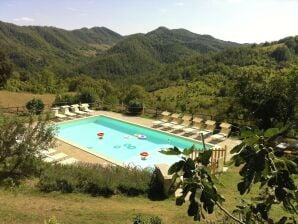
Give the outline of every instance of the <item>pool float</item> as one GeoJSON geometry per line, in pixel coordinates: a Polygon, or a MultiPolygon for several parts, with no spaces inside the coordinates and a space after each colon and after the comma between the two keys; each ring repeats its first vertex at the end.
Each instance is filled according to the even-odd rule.
{"type": "Polygon", "coordinates": [[[142,139],[147,139],[147,136],[143,135],[139,135],[138,138],[139,139],[144,140],[142,139]]]}
{"type": "Polygon", "coordinates": [[[103,139],[104,135],[104,133],[100,132],[101,133],[97,133],[97,135],[99,139],[103,139]]]}
{"type": "Polygon", "coordinates": [[[140,155],[142,160],[146,160],[149,155],[149,153],[147,152],[141,152],[140,155]]]}
{"type": "Polygon", "coordinates": [[[131,144],[125,143],[127,144],[122,145],[128,149],[136,149],[136,146],[134,146],[131,144]]]}

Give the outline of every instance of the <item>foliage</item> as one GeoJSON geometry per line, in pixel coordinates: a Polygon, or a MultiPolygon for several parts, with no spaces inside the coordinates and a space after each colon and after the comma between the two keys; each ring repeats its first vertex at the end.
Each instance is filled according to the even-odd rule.
{"type": "Polygon", "coordinates": [[[258,125],[262,128],[271,128],[275,123],[280,122],[286,123],[287,121],[292,120],[295,115],[295,107],[297,107],[297,85],[298,75],[297,70],[294,70],[287,75],[280,75],[265,77],[261,77],[256,74],[251,74],[251,77],[241,76],[235,86],[235,101],[241,105],[246,110],[245,114],[246,118],[256,120],[258,125]]]}
{"type": "Polygon", "coordinates": [[[65,94],[66,93],[62,94],[57,94],[55,98],[55,100],[53,104],[56,106],[60,106],[74,104],[79,102],[77,95],[69,94],[65,94]]]}
{"type": "Polygon", "coordinates": [[[60,191],[64,193],[78,192],[90,194],[93,196],[103,196],[108,197],[117,194],[124,194],[130,196],[143,195],[148,193],[151,174],[151,172],[147,170],[141,170],[137,168],[126,168],[109,166],[103,167],[99,165],[85,164],[66,166],[57,165],[49,166],[42,174],[38,186],[41,191],[49,192],[54,191],[60,191]]]}
{"type": "Polygon", "coordinates": [[[45,106],[42,100],[41,99],[37,99],[35,98],[33,99],[28,102],[27,101],[26,107],[30,114],[38,115],[42,113],[44,109],[45,106]]]}
{"type": "Polygon", "coordinates": [[[195,150],[194,148],[186,149],[182,151],[175,147],[160,152],[167,155],[184,155],[180,161],[175,163],[169,168],[168,173],[169,175],[173,175],[172,179],[176,190],[175,194],[176,200],[176,205],[180,206],[189,200],[188,215],[192,216],[195,221],[199,221],[205,217],[204,211],[208,213],[208,214],[213,213],[216,204],[221,204],[225,199],[218,193],[211,175],[209,170],[207,167],[212,151],[205,151],[202,153],[194,160],[187,157],[195,150]]]}
{"type": "Polygon", "coordinates": [[[0,183],[8,183],[16,185],[19,185],[21,180],[39,172],[40,166],[40,161],[37,157],[40,150],[47,149],[52,146],[53,136],[52,129],[47,126],[47,121],[41,119],[35,124],[32,119],[27,123],[16,117],[8,118],[10,117],[4,117],[0,124],[0,143],[1,147],[0,152],[0,183]]]}
{"type": "Polygon", "coordinates": [[[127,108],[129,113],[136,114],[140,114],[142,112],[143,108],[143,103],[137,99],[133,100],[130,100],[128,104],[128,108],[127,108]]]}
{"type": "Polygon", "coordinates": [[[284,61],[288,61],[290,59],[291,55],[291,53],[288,47],[287,46],[283,46],[281,47],[277,47],[271,54],[271,55],[276,61],[280,62],[284,61]]]}
{"type": "Polygon", "coordinates": [[[175,193],[176,199],[176,205],[181,205],[187,201],[191,202],[188,208],[188,215],[194,217],[194,220],[200,220],[204,215],[203,209],[212,214],[216,205],[227,215],[237,223],[296,223],[294,216],[297,216],[298,196],[298,191],[292,176],[298,173],[298,164],[284,157],[282,152],[275,147],[277,138],[285,134],[289,131],[290,125],[280,129],[275,128],[269,129],[264,132],[258,130],[252,131],[243,130],[241,135],[244,142],[234,148],[231,153],[236,153],[233,159],[236,166],[241,166],[240,174],[243,178],[237,185],[238,190],[241,195],[249,193],[252,185],[260,184],[260,193],[255,202],[246,202],[242,205],[237,206],[234,212],[239,216],[235,216],[227,211],[222,205],[223,197],[218,193],[214,184],[213,176],[209,174],[208,164],[212,151],[204,151],[194,160],[186,157],[193,152],[194,148],[186,149],[182,151],[175,147],[160,152],[169,155],[185,155],[180,161],[175,163],[169,168],[168,173],[174,176],[172,179],[177,189],[175,193]],[[275,222],[270,216],[270,211],[273,206],[281,206],[285,211],[284,216],[275,222]]]}
{"type": "Polygon", "coordinates": [[[8,60],[2,51],[0,51],[0,87],[3,87],[6,83],[7,79],[8,80],[12,73],[12,66],[8,61],[8,60]]]}
{"type": "Polygon", "coordinates": [[[127,104],[129,104],[130,101],[138,99],[140,101],[145,102],[143,101],[148,101],[149,95],[142,86],[135,85],[131,85],[124,99],[124,103],[127,104]]]}
{"type": "Polygon", "coordinates": [[[162,224],[162,222],[161,218],[157,217],[159,216],[154,216],[147,218],[147,219],[141,216],[142,215],[138,215],[134,217],[133,220],[133,224],[162,224]]]}
{"type": "MultiPolygon", "coordinates": [[[[255,203],[249,203],[244,206],[239,206],[238,210],[242,215],[246,223],[252,220],[256,220],[262,223],[268,222],[273,224],[273,220],[268,216],[270,215],[269,211],[274,206],[281,205],[288,214],[297,215],[298,197],[298,190],[293,179],[293,175],[298,173],[298,164],[284,157],[283,151],[279,150],[275,147],[276,144],[275,139],[287,132],[290,127],[290,125],[281,129],[275,128],[269,129],[264,132],[256,131],[252,132],[248,131],[242,131],[241,137],[243,138],[243,143],[233,149],[232,153],[237,153],[233,158],[236,166],[242,166],[242,167],[239,173],[242,177],[242,181],[237,185],[239,193],[242,195],[249,192],[253,184],[260,183],[260,195],[255,203]]],[[[285,215],[281,218],[279,223],[284,223],[291,217],[285,215]]]]}
{"type": "Polygon", "coordinates": [[[77,97],[79,101],[79,102],[86,103],[93,103],[97,101],[99,100],[97,99],[99,99],[97,94],[95,90],[91,88],[86,88],[82,89],[80,93],[79,93],[77,97]]]}

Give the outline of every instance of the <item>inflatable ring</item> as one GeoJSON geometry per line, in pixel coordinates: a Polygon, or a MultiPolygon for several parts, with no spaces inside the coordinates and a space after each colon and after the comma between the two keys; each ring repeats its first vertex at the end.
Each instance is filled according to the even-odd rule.
{"type": "Polygon", "coordinates": [[[146,159],[149,155],[149,153],[147,152],[141,152],[140,155],[142,160],[146,160],[146,159]]]}
{"type": "Polygon", "coordinates": [[[138,138],[139,139],[147,139],[147,136],[143,135],[139,135],[138,138]]]}
{"type": "Polygon", "coordinates": [[[131,145],[126,148],[130,149],[136,149],[136,146],[131,145]]]}

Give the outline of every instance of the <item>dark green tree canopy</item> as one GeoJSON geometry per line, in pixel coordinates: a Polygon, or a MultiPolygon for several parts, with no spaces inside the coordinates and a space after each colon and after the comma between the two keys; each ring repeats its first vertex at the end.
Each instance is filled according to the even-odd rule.
{"type": "Polygon", "coordinates": [[[9,62],[7,58],[4,53],[0,50],[0,87],[3,87],[6,83],[6,82],[10,77],[12,74],[12,66],[9,62]]]}

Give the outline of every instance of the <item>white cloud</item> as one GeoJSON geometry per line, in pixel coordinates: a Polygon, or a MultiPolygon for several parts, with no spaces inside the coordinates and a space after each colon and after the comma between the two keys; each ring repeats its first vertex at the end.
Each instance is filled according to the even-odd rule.
{"type": "Polygon", "coordinates": [[[34,22],[35,20],[35,19],[28,17],[21,17],[19,18],[15,18],[12,20],[17,21],[30,22],[34,22]]]}
{"type": "Polygon", "coordinates": [[[184,6],[186,4],[183,2],[175,2],[174,5],[177,6],[184,6]]]}
{"type": "Polygon", "coordinates": [[[78,11],[78,9],[77,8],[69,7],[68,6],[67,10],[72,11],[78,11]]]}

